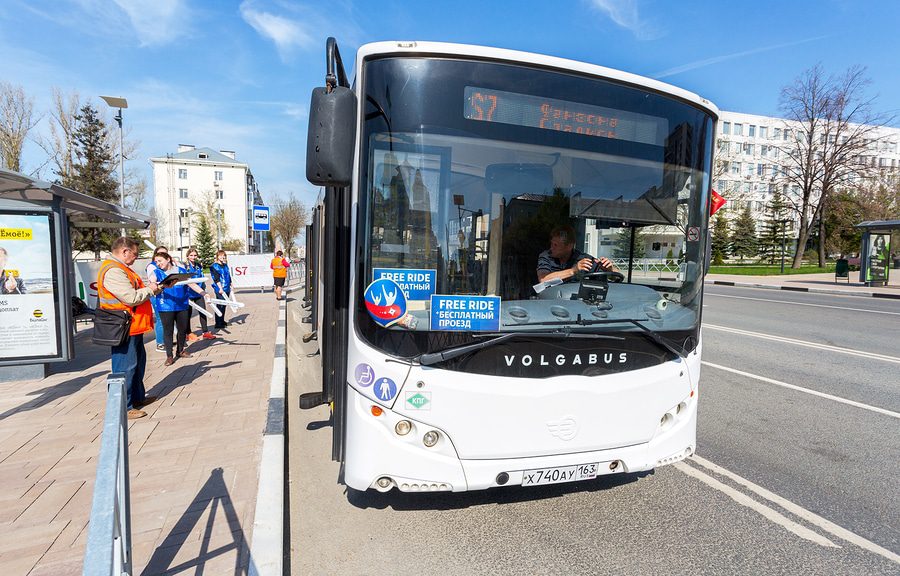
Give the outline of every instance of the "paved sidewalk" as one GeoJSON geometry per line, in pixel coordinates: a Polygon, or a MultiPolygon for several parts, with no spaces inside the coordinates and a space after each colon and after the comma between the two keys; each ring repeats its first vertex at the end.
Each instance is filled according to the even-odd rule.
{"type": "MultiPolygon", "coordinates": [[[[146,389],[161,399],[145,408],[149,416],[129,423],[132,524],[134,574],[247,574],[249,549],[273,361],[279,307],[271,293],[238,293],[246,307],[227,314],[229,326],[216,340],[194,343],[189,349],[193,356],[164,367],[165,355],[156,351],[151,334],[144,338],[148,356],[146,389]]],[[[56,373],[42,380],[0,384],[0,575],[64,575],[81,573],[106,399],[105,381],[110,369],[109,349],[92,345],[89,330],[76,336],[76,360],[53,369],[56,373]]]]}
{"type": "Polygon", "coordinates": [[[859,271],[851,272],[849,282],[842,278],[835,283],[834,273],[761,276],[719,274],[708,274],[705,279],[706,284],[722,284],[739,286],[836,294],[900,299],[900,270],[891,270],[891,284],[881,287],[868,287],[863,283],[859,281],[859,271]]]}

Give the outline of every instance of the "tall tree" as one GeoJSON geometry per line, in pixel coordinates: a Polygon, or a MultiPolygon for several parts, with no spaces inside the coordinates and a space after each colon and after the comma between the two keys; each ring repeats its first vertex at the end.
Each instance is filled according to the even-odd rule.
{"type": "MultiPolygon", "coordinates": [[[[799,220],[797,247],[792,266],[799,269],[806,244],[815,226],[825,226],[822,216],[828,194],[860,174],[864,167],[861,158],[881,120],[874,116],[871,110],[873,100],[865,99],[864,90],[868,82],[864,76],[864,68],[851,67],[840,77],[827,77],[820,64],[805,71],[790,85],[782,89],[780,106],[788,123],[783,127],[791,135],[783,149],[787,161],[785,165],[785,181],[789,186],[789,201],[799,220]]],[[[824,265],[824,245],[820,251],[820,265],[824,265]]]]}
{"type": "MultiPolygon", "coordinates": [[[[621,228],[617,234],[613,247],[613,254],[615,258],[628,258],[630,254],[632,228],[621,228]]],[[[645,241],[645,237],[640,228],[635,227],[634,250],[633,259],[644,258],[646,252],[645,241]]]]}
{"type": "Polygon", "coordinates": [[[215,242],[207,217],[203,214],[195,214],[197,229],[195,239],[197,243],[197,248],[200,260],[203,266],[208,266],[213,263],[216,251],[215,242]]]}
{"type": "Polygon", "coordinates": [[[776,259],[780,258],[782,247],[782,239],[786,237],[786,225],[788,218],[788,207],[784,197],[780,190],[776,190],[771,200],[766,204],[765,217],[759,231],[758,252],[761,258],[771,264],[775,263],[776,259]]]}
{"type": "MultiPolygon", "coordinates": [[[[75,117],[76,129],[74,133],[75,147],[75,161],[73,165],[73,172],[63,184],[75,190],[107,202],[118,204],[119,198],[119,186],[113,174],[115,162],[106,146],[106,126],[96,111],[90,104],[85,104],[75,117]]],[[[75,229],[72,235],[76,250],[94,250],[95,258],[99,259],[101,247],[108,247],[116,235],[111,231],[94,229],[75,229]]]]}
{"type": "Polygon", "coordinates": [[[712,263],[716,265],[722,265],[729,254],[729,250],[730,236],[728,226],[729,222],[725,214],[725,210],[719,210],[715,217],[711,242],[711,249],[712,263]]]}
{"type": "Polygon", "coordinates": [[[746,257],[751,257],[757,255],[756,234],[756,229],[749,202],[733,223],[731,239],[731,250],[733,255],[740,257],[742,261],[746,257]]]}
{"type": "Polygon", "coordinates": [[[26,137],[37,121],[33,116],[33,98],[27,96],[22,88],[6,82],[0,82],[0,159],[4,168],[17,172],[22,172],[22,153],[26,137]]]}
{"type": "Polygon", "coordinates": [[[278,199],[273,204],[273,212],[270,218],[270,227],[273,233],[283,245],[285,254],[290,256],[297,238],[304,229],[308,218],[307,210],[303,203],[296,199],[292,193],[287,199],[278,199]]]}
{"type": "Polygon", "coordinates": [[[51,142],[44,148],[51,154],[55,173],[59,182],[64,184],[72,179],[74,174],[75,153],[76,145],[75,134],[77,127],[76,117],[81,106],[79,95],[75,92],[67,96],[57,89],[53,90],[53,109],[51,113],[52,120],[50,124],[51,142]]]}

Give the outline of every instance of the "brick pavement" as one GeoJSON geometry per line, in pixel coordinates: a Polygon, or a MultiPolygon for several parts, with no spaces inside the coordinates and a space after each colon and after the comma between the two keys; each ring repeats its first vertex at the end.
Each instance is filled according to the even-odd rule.
{"type": "MultiPolygon", "coordinates": [[[[247,293],[237,295],[246,307],[228,315],[230,325],[220,339],[195,343],[189,349],[193,356],[164,367],[165,355],[155,351],[152,333],[145,337],[148,358],[146,381],[147,392],[161,398],[145,408],[149,417],[129,422],[132,527],[134,574],[245,574],[249,560],[249,539],[253,521],[262,437],[265,424],[279,305],[271,294],[247,293]]],[[[53,368],[54,374],[42,380],[0,383],[0,572],[4,576],[81,574],[106,399],[105,380],[110,368],[109,349],[92,345],[89,331],[81,331],[76,338],[76,360],[53,368]]]]}

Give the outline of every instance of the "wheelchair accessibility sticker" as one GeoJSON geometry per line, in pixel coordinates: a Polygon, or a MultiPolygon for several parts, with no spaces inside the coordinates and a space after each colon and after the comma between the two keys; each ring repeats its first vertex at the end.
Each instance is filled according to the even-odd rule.
{"type": "Polygon", "coordinates": [[[355,379],[358,385],[363,387],[367,387],[371,385],[375,378],[375,373],[371,366],[365,363],[359,363],[355,369],[355,379]]]}
{"type": "Polygon", "coordinates": [[[364,297],[367,310],[375,322],[383,327],[388,327],[398,322],[405,316],[407,308],[407,300],[401,288],[394,280],[386,278],[374,280],[366,289],[364,297]]]}

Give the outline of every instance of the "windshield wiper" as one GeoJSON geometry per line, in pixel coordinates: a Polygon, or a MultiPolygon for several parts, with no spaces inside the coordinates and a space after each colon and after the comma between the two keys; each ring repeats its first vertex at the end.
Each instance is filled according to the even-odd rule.
{"type": "Polygon", "coordinates": [[[666,341],[653,330],[639,323],[649,321],[647,318],[639,319],[583,319],[580,315],[573,321],[554,321],[540,322],[520,323],[515,325],[521,326],[526,325],[542,325],[549,326],[553,325],[568,326],[574,325],[581,326],[586,326],[602,324],[630,323],[636,326],[654,342],[668,351],[681,358],[686,358],[687,354],[683,349],[674,346],[666,341]]]}
{"type": "Polygon", "coordinates": [[[489,338],[481,342],[450,348],[437,352],[424,353],[415,358],[421,365],[431,365],[448,360],[507,341],[515,337],[542,337],[565,338],[597,338],[621,340],[625,338],[617,336],[598,334],[586,334],[564,330],[555,331],[531,331],[509,332],[498,334],[475,335],[478,337],[489,338]]]}
{"type": "Polygon", "coordinates": [[[679,347],[678,348],[667,342],[660,336],[656,332],[640,323],[647,320],[645,319],[629,319],[621,321],[626,321],[631,323],[639,328],[652,340],[659,345],[682,359],[686,358],[687,352],[679,347]]]}

